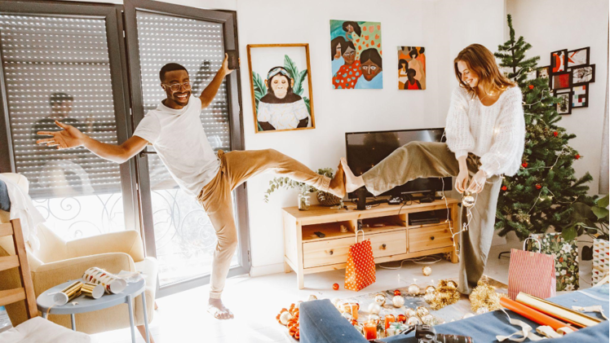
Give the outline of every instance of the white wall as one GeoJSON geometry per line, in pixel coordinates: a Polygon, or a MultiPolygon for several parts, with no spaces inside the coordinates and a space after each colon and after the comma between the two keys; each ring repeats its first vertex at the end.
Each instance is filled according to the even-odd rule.
{"type": "MultiPolygon", "coordinates": [[[[589,108],[573,109],[571,114],[566,116],[557,124],[578,137],[569,142],[584,158],[575,162],[574,167],[577,178],[588,172],[595,178],[590,184],[590,194],[597,194],[599,189],[600,164],[602,151],[602,133],[609,128],[604,125],[604,108],[606,100],[605,94],[606,90],[608,41],[608,0],[592,0],[576,2],[571,0],[507,0],[507,12],[513,16],[513,26],[517,36],[523,36],[532,46],[527,57],[540,56],[539,66],[550,65],[550,52],[564,49],[571,50],[584,47],[590,47],[590,63],[596,65],[595,82],[590,84],[589,95],[589,108]]],[[[506,31],[506,40],[510,37],[506,31]]]]}

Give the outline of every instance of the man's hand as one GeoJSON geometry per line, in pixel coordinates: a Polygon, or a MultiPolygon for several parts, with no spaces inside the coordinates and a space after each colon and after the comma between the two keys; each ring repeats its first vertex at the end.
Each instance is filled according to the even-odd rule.
{"type": "Polygon", "coordinates": [[[468,192],[472,194],[477,194],[481,192],[484,188],[487,179],[487,175],[483,170],[479,170],[473,177],[471,182],[467,190],[467,192],[468,192]]]}
{"type": "Polygon", "coordinates": [[[464,193],[465,190],[468,183],[468,179],[469,173],[467,168],[460,168],[460,170],[456,178],[455,187],[457,191],[461,194],[464,193]]]}
{"type": "Polygon", "coordinates": [[[55,124],[64,130],[58,131],[41,131],[37,132],[38,135],[47,136],[52,136],[52,138],[41,139],[36,141],[37,144],[45,144],[50,147],[57,146],[57,149],[65,149],[77,147],[83,145],[84,141],[87,136],[82,133],[77,129],[73,126],[61,123],[56,120],[55,124]]]}

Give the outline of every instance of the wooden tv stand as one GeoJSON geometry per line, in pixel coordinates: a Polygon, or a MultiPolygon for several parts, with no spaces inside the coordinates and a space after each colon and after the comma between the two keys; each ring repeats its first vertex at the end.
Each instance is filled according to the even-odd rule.
{"type": "MultiPolygon", "coordinates": [[[[394,261],[440,253],[451,253],[451,262],[458,263],[458,256],[453,244],[452,232],[458,232],[458,200],[447,198],[449,209],[449,222],[444,217],[440,223],[434,224],[408,226],[409,215],[413,213],[446,209],[445,200],[437,200],[431,203],[415,203],[403,206],[384,204],[362,211],[355,210],[355,205],[349,205],[347,210],[336,210],[321,206],[311,206],[309,211],[299,211],[297,207],[284,208],[283,213],[285,254],[284,258],[285,272],[296,271],[299,289],[304,289],[304,275],[345,268],[348,255],[349,247],[355,243],[355,232],[358,226],[358,220],[362,220],[365,239],[371,240],[375,262],[380,263],[394,261]],[[320,238],[313,232],[322,232],[325,236],[320,238]],[[341,232],[341,225],[349,231],[341,232]]],[[[357,240],[362,241],[362,234],[360,233],[357,240]]]]}

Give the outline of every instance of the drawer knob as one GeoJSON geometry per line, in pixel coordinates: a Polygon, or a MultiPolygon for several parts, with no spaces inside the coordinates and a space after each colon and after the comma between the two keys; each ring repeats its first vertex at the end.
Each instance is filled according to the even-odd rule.
{"type": "Polygon", "coordinates": [[[329,251],[329,255],[333,255],[333,253],[334,253],[332,249],[329,251]]]}
{"type": "Polygon", "coordinates": [[[386,248],[386,244],[382,244],[380,248],[381,250],[385,250],[386,248]]]}
{"type": "Polygon", "coordinates": [[[431,235],[430,240],[434,240],[435,238],[436,237],[432,236],[431,235]]]}

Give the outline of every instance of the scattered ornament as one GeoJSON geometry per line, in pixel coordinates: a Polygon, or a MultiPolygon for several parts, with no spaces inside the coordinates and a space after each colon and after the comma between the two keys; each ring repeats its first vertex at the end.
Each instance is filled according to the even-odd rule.
{"type": "Polygon", "coordinates": [[[421,320],[416,316],[412,317],[410,317],[407,321],[407,325],[408,325],[412,326],[422,324],[421,320]]]}
{"type": "Polygon", "coordinates": [[[489,310],[485,307],[481,307],[477,309],[476,313],[479,314],[483,314],[489,312],[489,310]]]}
{"type": "Polygon", "coordinates": [[[422,320],[423,324],[430,325],[434,325],[435,321],[435,319],[432,315],[428,314],[426,315],[421,317],[421,322],[422,320]]]}
{"type": "Polygon", "coordinates": [[[407,317],[403,314],[399,314],[397,317],[397,322],[399,322],[406,323],[407,319],[407,317]]]}
{"type": "Polygon", "coordinates": [[[381,310],[381,306],[379,304],[375,303],[371,303],[369,306],[368,311],[371,314],[379,314],[379,313],[381,310]]]}
{"type": "Polygon", "coordinates": [[[335,291],[339,290],[339,285],[338,283],[334,283],[333,286],[333,290],[335,290],[335,291]]]}
{"type": "Polygon", "coordinates": [[[465,208],[470,208],[474,206],[475,204],[475,197],[467,193],[463,198],[462,201],[463,206],[467,207],[465,208]]]}
{"type": "Polygon", "coordinates": [[[407,318],[411,318],[412,317],[417,316],[417,314],[415,310],[411,308],[407,308],[405,311],[405,314],[407,318]]]}
{"type": "Polygon", "coordinates": [[[424,276],[428,276],[431,275],[432,271],[431,267],[429,266],[425,266],[422,268],[422,272],[424,276]]]}
{"type": "Polygon", "coordinates": [[[385,295],[381,294],[377,294],[374,299],[375,303],[379,304],[380,306],[384,306],[386,302],[386,298],[385,295]]]}
{"type": "Polygon", "coordinates": [[[448,305],[456,303],[460,298],[460,294],[457,290],[457,283],[451,280],[441,280],[438,285],[434,294],[434,298],[430,302],[431,308],[434,310],[438,310],[448,305]]]}
{"type": "Polygon", "coordinates": [[[424,306],[420,306],[416,308],[416,312],[417,314],[420,318],[424,316],[429,314],[429,310],[425,307],[424,306]]]}
{"type": "Polygon", "coordinates": [[[400,296],[401,295],[401,291],[399,290],[395,290],[394,292],[394,296],[400,296]]]}
{"type": "Polygon", "coordinates": [[[423,297],[426,302],[430,304],[434,299],[435,297],[434,293],[430,293],[432,294],[425,294],[424,297],[423,297]]]}
{"type": "Polygon", "coordinates": [[[280,314],[280,318],[279,320],[282,325],[288,325],[289,320],[292,319],[292,316],[290,312],[286,311],[280,314]]]}
{"type": "Polygon", "coordinates": [[[403,306],[405,302],[404,298],[401,296],[395,296],[392,300],[394,307],[399,308],[403,306]]]}
{"type": "Polygon", "coordinates": [[[407,291],[409,295],[413,295],[412,296],[416,295],[420,293],[420,289],[417,285],[413,284],[409,286],[407,291]]]}
{"type": "Polygon", "coordinates": [[[469,297],[471,304],[471,308],[473,312],[480,313],[478,312],[481,308],[485,308],[487,311],[493,311],[502,308],[500,304],[500,298],[506,297],[506,294],[497,294],[495,287],[492,286],[481,280],[478,283],[476,288],[474,288],[469,297]]]}
{"type": "Polygon", "coordinates": [[[425,288],[425,294],[434,294],[434,293],[436,289],[434,286],[430,285],[425,288]]]}
{"type": "Polygon", "coordinates": [[[470,313],[465,314],[462,318],[462,319],[471,318],[469,317],[474,317],[474,314],[470,313]]]}

